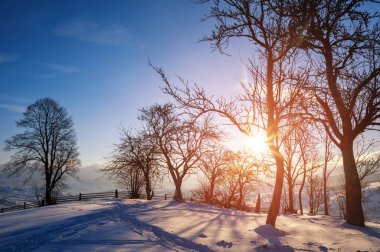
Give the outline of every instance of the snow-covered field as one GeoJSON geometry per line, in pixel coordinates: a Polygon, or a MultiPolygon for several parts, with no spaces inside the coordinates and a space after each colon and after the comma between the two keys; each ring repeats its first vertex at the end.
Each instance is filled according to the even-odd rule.
{"type": "Polygon", "coordinates": [[[367,222],[367,228],[355,228],[345,224],[338,218],[322,216],[279,216],[277,229],[265,224],[266,215],[248,213],[230,209],[223,209],[198,203],[189,202],[180,204],[172,201],[116,200],[104,201],[78,202],[0,214],[0,251],[269,251],[380,251],[380,224],[367,222]]]}

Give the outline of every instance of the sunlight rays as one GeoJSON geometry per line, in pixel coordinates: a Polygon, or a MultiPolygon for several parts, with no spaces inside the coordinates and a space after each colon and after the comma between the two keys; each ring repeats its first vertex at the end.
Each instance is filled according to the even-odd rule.
{"type": "Polygon", "coordinates": [[[256,154],[261,154],[267,151],[268,150],[267,139],[265,135],[260,133],[252,136],[247,139],[247,146],[250,150],[256,154]]]}

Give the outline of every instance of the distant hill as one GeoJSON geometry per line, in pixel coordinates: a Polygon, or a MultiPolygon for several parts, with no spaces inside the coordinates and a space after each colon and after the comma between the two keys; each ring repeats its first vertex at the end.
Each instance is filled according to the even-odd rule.
{"type": "MultiPolygon", "coordinates": [[[[9,205],[9,202],[22,201],[29,201],[34,200],[36,188],[40,188],[43,193],[44,187],[44,182],[42,177],[38,174],[31,175],[27,173],[24,173],[20,175],[8,177],[6,173],[0,172],[0,204],[9,205]]],[[[69,177],[66,181],[68,188],[62,193],[67,194],[79,194],[79,192],[86,193],[107,191],[121,188],[103,174],[99,172],[100,166],[94,165],[81,167],[77,175],[79,179],[69,177]]],[[[0,165],[0,170],[2,171],[5,165],[0,165]]]]}

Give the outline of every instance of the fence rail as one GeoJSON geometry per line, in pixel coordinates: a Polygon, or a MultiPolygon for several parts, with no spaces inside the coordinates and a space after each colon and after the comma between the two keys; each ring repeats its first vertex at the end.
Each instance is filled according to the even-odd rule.
{"type": "Polygon", "coordinates": [[[20,210],[28,209],[38,207],[38,204],[30,202],[24,202],[24,203],[20,205],[16,205],[8,207],[3,207],[1,208],[1,212],[6,212],[20,210]]]}
{"type": "MultiPolygon", "coordinates": [[[[81,201],[95,199],[118,198],[124,199],[131,198],[130,192],[126,191],[121,191],[115,190],[113,191],[102,192],[90,193],[79,193],[79,195],[73,195],[57,196],[53,197],[56,204],[60,204],[68,202],[81,201]]],[[[44,200],[40,204],[29,202],[24,202],[23,204],[6,207],[2,207],[0,210],[1,213],[12,211],[22,210],[27,209],[44,206],[44,200]]],[[[154,196],[153,195],[153,199],[162,199],[166,200],[170,198],[166,195],[154,196]]],[[[146,195],[142,194],[139,194],[139,198],[142,199],[146,198],[146,195]]]]}

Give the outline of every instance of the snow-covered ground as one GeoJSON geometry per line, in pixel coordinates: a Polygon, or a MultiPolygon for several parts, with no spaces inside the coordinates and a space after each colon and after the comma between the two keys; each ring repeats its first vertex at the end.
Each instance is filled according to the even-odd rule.
{"type": "Polygon", "coordinates": [[[322,216],[279,216],[277,229],[265,224],[266,214],[256,214],[243,212],[231,209],[223,209],[198,203],[189,202],[180,204],[172,201],[116,200],[106,201],[78,202],[0,214],[0,251],[181,251],[337,251],[380,251],[380,224],[367,222],[367,228],[355,228],[345,224],[338,218],[322,216]]]}

